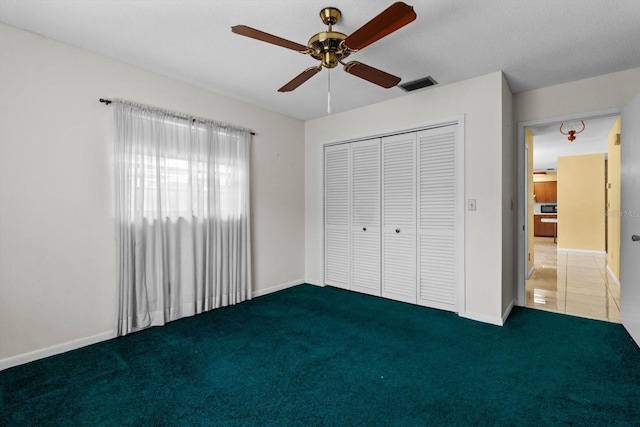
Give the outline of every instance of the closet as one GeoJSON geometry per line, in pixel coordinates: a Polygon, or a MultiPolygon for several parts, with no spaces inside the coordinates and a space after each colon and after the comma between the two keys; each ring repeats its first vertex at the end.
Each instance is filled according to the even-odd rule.
{"type": "Polygon", "coordinates": [[[325,146],[324,167],[325,182],[324,203],[325,283],[332,286],[410,303],[453,311],[457,311],[462,280],[463,193],[461,144],[456,123],[433,128],[358,141],[325,146]]]}

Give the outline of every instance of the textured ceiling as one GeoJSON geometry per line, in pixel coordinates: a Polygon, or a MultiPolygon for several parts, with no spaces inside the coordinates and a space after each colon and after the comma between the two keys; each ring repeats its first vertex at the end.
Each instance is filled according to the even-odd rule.
{"type": "MultiPolygon", "coordinates": [[[[315,62],[309,57],[293,51],[233,34],[229,27],[244,24],[305,45],[312,34],[326,30],[317,13],[325,6],[336,6],[342,11],[343,18],[333,29],[349,34],[389,6],[392,1],[321,0],[250,0],[216,1],[174,0],[170,1],[62,0],[0,0],[0,21],[27,30],[272,110],[303,120],[327,115],[327,69],[290,94],[277,93],[277,89],[315,62]]],[[[417,13],[416,21],[349,57],[401,77],[405,82],[431,75],[442,86],[503,69],[513,93],[633,68],[640,67],[640,7],[637,0],[482,0],[408,0],[417,13]]],[[[407,94],[399,88],[383,89],[344,72],[339,67],[331,71],[332,112],[339,112],[407,94]]]]}
{"type": "MultiPolygon", "coordinates": [[[[569,142],[566,135],[560,133],[560,123],[556,123],[532,127],[530,129],[534,135],[533,152],[533,162],[535,171],[553,170],[557,169],[557,157],[602,153],[608,153],[608,135],[618,116],[584,119],[585,126],[584,130],[576,136],[576,140],[569,142]]],[[[580,120],[572,120],[564,123],[563,129],[564,133],[573,126],[577,129],[581,128],[580,120]]]]}

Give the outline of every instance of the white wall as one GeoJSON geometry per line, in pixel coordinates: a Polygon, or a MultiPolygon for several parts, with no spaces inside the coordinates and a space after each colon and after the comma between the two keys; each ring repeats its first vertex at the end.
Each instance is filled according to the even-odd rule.
{"type": "Polygon", "coordinates": [[[516,274],[517,270],[517,218],[516,213],[517,199],[516,158],[517,154],[516,133],[513,124],[513,95],[504,76],[502,82],[502,174],[502,226],[502,311],[504,320],[517,301],[518,285],[516,274]]]}
{"type": "Polygon", "coordinates": [[[254,292],[262,293],[276,287],[304,280],[304,124],[299,121],[26,32],[0,24],[0,214],[0,363],[27,353],[46,355],[46,349],[77,340],[82,343],[95,337],[108,337],[113,328],[115,307],[115,250],[112,211],[112,174],[110,132],[113,109],[98,102],[99,97],[118,97],[250,128],[256,132],[252,146],[252,217],[254,292]]]}
{"type": "Polygon", "coordinates": [[[640,92],[640,68],[633,69],[535,90],[514,94],[514,122],[516,123],[550,118],[584,112],[588,112],[627,105],[634,96],[640,92]]]}
{"type": "Polygon", "coordinates": [[[447,86],[437,87],[347,112],[305,122],[305,207],[306,222],[305,280],[310,283],[323,285],[323,143],[382,133],[389,129],[394,129],[462,114],[465,116],[465,190],[467,199],[472,198],[477,200],[477,212],[466,212],[465,252],[466,280],[466,316],[493,323],[501,323],[502,307],[502,205],[503,97],[502,74],[500,72],[447,86]]]}

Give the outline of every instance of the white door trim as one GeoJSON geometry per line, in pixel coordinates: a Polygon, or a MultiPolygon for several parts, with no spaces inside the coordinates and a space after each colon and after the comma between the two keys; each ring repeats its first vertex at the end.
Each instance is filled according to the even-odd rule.
{"type": "Polygon", "coordinates": [[[330,145],[349,143],[368,139],[388,137],[394,135],[420,131],[440,127],[458,124],[464,130],[464,122],[465,118],[464,113],[460,115],[450,116],[439,119],[398,126],[377,131],[367,132],[346,137],[339,137],[330,139],[322,143],[323,147],[330,145]]]}

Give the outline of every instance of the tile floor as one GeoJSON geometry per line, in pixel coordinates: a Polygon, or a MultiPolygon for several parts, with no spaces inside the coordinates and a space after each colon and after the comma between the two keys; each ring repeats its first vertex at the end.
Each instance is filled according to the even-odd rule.
{"type": "Polygon", "coordinates": [[[606,270],[606,255],[557,251],[553,238],[536,237],[534,243],[534,251],[535,271],[526,282],[526,306],[528,307],[612,322],[620,323],[620,290],[618,285],[612,281],[606,270]]]}

